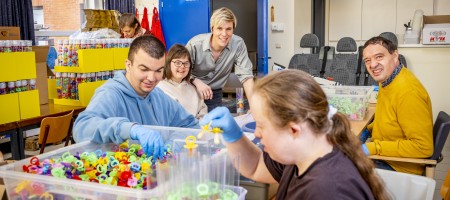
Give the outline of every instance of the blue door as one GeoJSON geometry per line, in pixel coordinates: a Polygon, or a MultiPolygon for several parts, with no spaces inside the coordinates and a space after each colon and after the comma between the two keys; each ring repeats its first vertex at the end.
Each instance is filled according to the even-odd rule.
{"type": "Polygon", "coordinates": [[[266,0],[258,0],[257,7],[257,42],[257,66],[257,73],[258,71],[257,77],[261,77],[268,74],[268,18],[268,1],[266,0]]]}
{"type": "Polygon", "coordinates": [[[192,37],[198,34],[210,32],[209,28],[210,8],[210,0],[160,0],[160,13],[161,23],[166,43],[166,48],[169,49],[173,44],[178,43],[185,45],[192,37]]]}

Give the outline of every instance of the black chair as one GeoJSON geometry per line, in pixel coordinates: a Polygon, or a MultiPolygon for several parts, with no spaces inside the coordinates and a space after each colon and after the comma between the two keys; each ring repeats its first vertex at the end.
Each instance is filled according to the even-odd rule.
{"type": "Polygon", "coordinates": [[[355,80],[356,76],[355,75],[357,70],[358,64],[357,65],[358,60],[357,47],[356,43],[354,39],[350,37],[344,37],[339,40],[336,47],[336,52],[329,68],[326,68],[325,73],[325,77],[339,83],[343,85],[355,85],[355,80]]]}
{"type": "Polygon", "coordinates": [[[362,58],[363,48],[363,46],[359,46],[358,49],[358,65],[356,75],[355,85],[366,86],[378,86],[378,81],[377,83],[369,73],[366,68],[364,61],[362,58]]]}
{"type": "MultiPolygon", "coordinates": [[[[398,41],[397,37],[394,33],[390,32],[384,32],[379,35],[379,36],[391,41],[393,43],[397,46],[398,46],[398,41]]],[[[399,61],[404,65],[402,66],[407,67],[407,65],[405,57],[401,54],[399,54],[399,61]]]]}
{"type": "Polygon", "coordinates": [[[318,37],[314,34],[305,34],[301,39],[300,43],[300,47],[305,48],[311,48],[311,53],[309,53],[295,54],[290,60],[288,68],[291,69],[296,69],[304,71],[310,74],[311,75],[316,76],[319,74],[320,68],[320,63],[319,56],[315,51],[319,46],[319,41],[318,37]]]}
{"type": "Polygon", "coordinates": [[[440,111],[433,127],[433,138],[434,150],[432,156],[429,158],[420,159],[412,158],[392,157],[373,155],[369,157],[372,159],[392,161],[405,162],[421,164],[425,164],[425,176],[434,179],[435,169],[437,164],[443,160],[442,150],[443,150],[446,141],[450,131],[450,117],[445,111],[440,111]]]}

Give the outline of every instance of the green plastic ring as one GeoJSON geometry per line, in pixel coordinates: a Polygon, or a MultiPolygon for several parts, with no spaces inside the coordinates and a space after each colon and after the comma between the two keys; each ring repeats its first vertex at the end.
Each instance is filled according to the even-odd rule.
{"type": "Polygon", "coordinates": [[[198,184],[196,190],[197,188],[197,193],[201,196],[208,195],[209,190],[209,186],[206,184],[198,184]]]}

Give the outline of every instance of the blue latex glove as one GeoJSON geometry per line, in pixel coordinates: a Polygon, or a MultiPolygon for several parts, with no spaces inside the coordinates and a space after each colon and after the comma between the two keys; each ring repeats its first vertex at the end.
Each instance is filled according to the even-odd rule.
{"type": "Polygon", "coordinates": [[[364,143],[368,140],[367,139],[371,137],[371,134],[367,128],[360,134],[359,138],[362,143],[364,143]]]}
{"type": "Polygon", "coordinates": [[[362,144],[362,149],[365,154],[365,155],[369,156],[370,154],[370,153],[366,145],[367,144],[362,144]]]}
{"type": "Polygon", "coordinates": [[[223,137],[226,142],[231,143],[232,143],[238,140],[243,136],[243,132],[234,119],[227,108],[225,107],[217,107],[207,114],[200,120],[199,125],[203,126],[211,122],[211,123],[210,127],[218,127],[222,129],[223,131],[223,137]]]}
{"type": "Polygon", "coordinates": [[[162,138],[159,132],[146,128],[141,125],[134,125],[131,127],[130,134],[130,138],[134,140],[138,140],[140,143],[143,150],[148,156],[153,155],[153,159],[156,160],[157,158],[161,159],[164,155],[164,143],[162,138]]]}

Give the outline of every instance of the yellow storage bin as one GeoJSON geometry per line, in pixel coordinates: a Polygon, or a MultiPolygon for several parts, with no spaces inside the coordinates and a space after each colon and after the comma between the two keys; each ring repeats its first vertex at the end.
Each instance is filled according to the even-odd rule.
{"type": "Polygon", "coordinates": [[[54,99],[54,104],[66,105],[77,106],[86,106],[89,104],[90,100],[95,92],[96,89],[104,83],[107,81],[95,81],[97,82],[82,83],[78,85],[79,99],[80,100],[66,99],[54,99]]]}
{"type": "Polygon", "coordinates": [[[95,56],[97,56],[97,60],[99,64],[99,71],[109,71],[114,70],[114,56],[113,49],[100,49],[103,51],[94,55],[95,56]]]}
{"type": "Polygon", "coordinates": [[[56,79],[47,79],[48,87],[48,99],[53,99],[57,98],[56,85],[56,79]]]}
{"type": "Polygon", "coordinates": [[[40,109],[39,94],[38,90],[33,90],[29,91],[21,92],[17,93],[19,97],[19,102],[20,118],[23,119],[31,118],[33,117],[40,116],[40,109]]]}
{"type": "Polygon", "coordinates": [[[118,70],[121,69],[125,69],[125,61],[127,60],[128,56],[129,48],[115,48],[113,49],[114,53],[114,69],[118,70]]]}
{"type": "Polygon", "coordinates": [[[19,80],[16,77],[16,72],[14,64],[13,56],[10,56],[14,53],[0,53],[0,82],[4,82],[13,81],[19,80]]]}
{"type": "Polygon", "coordinates": [[[81,106],[81,101],[77,100],[67,99],[54,99],[53,102],[54,100],[54,104],[63,105],[77,106],[81,106]]]}
{"type": "Polygon", "coordinates": [[[78,86],[79,96],[81,103],[82,106],[86,106],[89,104],[90,100],[95,92],[96,89],[106,82],[107,81],[95,81],[97,82],[82,83],[78,86]]]}
{"type": "Polygon", "coordinates": [[[15,61],[14,66],[16,70],[16,76],[17,80],[30,79],[35,79],[36,77],[36,69],[35,56],[35,52],[14,52],[16,53],[12,53],[12,59],[15,61]]]}
{"type": "Polygon", "coordinates": [[[25,79],[32,79],[36,78],[36,74],[35,53],[33,52],[16,52],[12,53],[0,53],[0,82],[4,82],[20,80],[25,79]]]}
{"type": "Polygon", "coordinates": [[[113,49],[83,49],[78,51],[79,61],[79,67],[82,68],[89,69],[93,69],[95,70],[81,71],[82,72],[95,72],[112,70],[114,69],[113,62],[114,61],[113,56],[113,49]]]}
{"type": "Polygon", "coordinates": [[[3,124],[20,120],[19,107],[19,102],[18,93],[12,93],[14,94],[10,94],[0,95],[0,112],[2,113],[0,116],[0,124],[3,124]]]}

